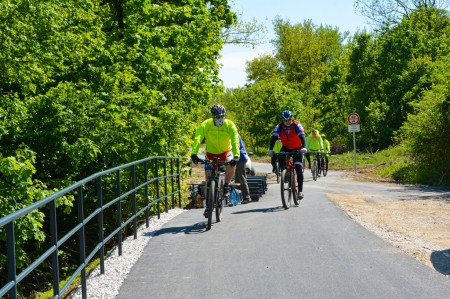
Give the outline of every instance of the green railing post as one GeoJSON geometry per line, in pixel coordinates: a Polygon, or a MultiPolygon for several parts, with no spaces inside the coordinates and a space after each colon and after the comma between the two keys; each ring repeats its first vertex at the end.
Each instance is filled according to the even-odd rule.
{"type": "Polygon", "coordinates": [[[49,219],[50,223],[51,245],[55,247],[54,251],[51,258],[52,262],[52,276],[53,282],[52,280],[53,290],[54,296],[60,296],[59,281],[59,267],[58,250],[57,243],[58,239],[57,230],[56,201],[54,200],[49,203],[49,212],[50,216],[49,219]]]}
{"type": "Polygon", "coordinates": [[[134,234],[134,239],[137,239],[137,229],[138,231],[137,222],[137,213],[136,194],[136,168],[134,164],[132,167],[131,176],[132,174],[132,191],[133,189],[132,196],[132,200],[133,218],[133,222],[134,230],[133,228],[134,234]]]}
{"type": "Polygon", "coordinates": [[[164,192],[165,198],[164,202],[165,206],[165,211],[167,214],[168,210],[168,201],[167,194],[168,196],[167,179],[167,158],[164,158],[164,188],[165,194],[164,192]]]}
{"type": "Polygon", "coordinates": [[[14,285],[11,289],[9,293],[10,298],[17,298],[17,283],[16,285],[17,278],[16,269],[15,246],[15,239],[14,220],[13,220],[6,225],[7,237],[7,256],[8,262],[7,260],[8,266],[8,281],[13,281],[14,285]]]}
{"type": "MultiPolygon", "coordinates": [[[[78,222],[81,226],[79,230],[79,246],[80,264],[84,264],[86,262],[85,247],[85,237],[84,216],[83,193],[83,187],[79,186],[77,189],[77,193],[78,215],[78,222]]],[[[82,297],[83,299],[87,298],[87,284],[86,269],[84,266],[81,271],[82,291],[82,297]]]]}
{"type": "Polygon", "coordinates": [[[103,232],[104,220],[103,200],[102,183],[102,176],[98,177],[97,186],[98,207],[100,210],[100,212],[98,216],[98,225],[99,243],[103,244],[101,245],[99,256],[100,256],[100,270],[101,274],[104,274],[105,270],[104,261],[104,230],[103,232]]]}
{"type": "Polygon", "coordinates": [[[148,186],[147,181],[148,183],[148,163],[149,162],[145,161],[144,166],[144,179],[146,184],[145,187],[145,208],[146,206],[145,212],[146,226],[148,229],[149,225],[149,201],[148,186]]]}
{"type": "MultiPolygon", "coordinates": [[[[122,228],[121,230],[122,222],[122,215],[121,204],[121,200],[118,200],[117,205],[117,210],[118,208],[117,215],[118,219],[117,220],[117,227],[119,231],[118,234],[118,248],[119,256],[123,255],[122,254],[122,228]]],[[[117,198],[120,198],[121,194],[120,172],[120,168],[116,173],[116,192],[117,198]]]]}

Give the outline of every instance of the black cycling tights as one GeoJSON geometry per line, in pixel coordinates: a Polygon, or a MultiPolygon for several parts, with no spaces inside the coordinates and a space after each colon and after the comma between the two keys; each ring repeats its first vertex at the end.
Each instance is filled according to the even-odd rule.
{"type": "Polygon", "coordinates": [[[302,192],[303,188],[303,182],[304,178],[302,170],[302,166],[297,164],[295,164],[295,168],[297,176],[298,190],[298,192],[302,192]]]}

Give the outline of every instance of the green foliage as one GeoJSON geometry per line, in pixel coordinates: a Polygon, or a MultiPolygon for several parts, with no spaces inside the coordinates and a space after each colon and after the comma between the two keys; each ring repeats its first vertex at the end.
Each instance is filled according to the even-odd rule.
{"type": "Polygon", "coordinates": [[[281,120],[280,115],[283,110],[288,109],[292,111],[295,119],[303,119],[302,98],[302,94],[295,89],[288,87],[285,81],[281,78],[271,78],[268,80],[262,80],[245,88],[232,89],[227,91],[219,100],[227,109],[227,116],[235,122],[239,132],[242,136],[248,150],[260,153],[266,152],[269,144],[270,137],[274,128],[281,120]]]}
{"type": "MultiPolygon", "coordinates": [[[[53,193],[47,190],[45,184],[37,180],[33,180],[32,177],[36,170],[33,165],[35,162],[35,153],[26,148],[16,150],[15,156],[4,157],[0,155],[0,212],[1,217],[5,216],[26,207],[43,198],[53,193]]],[[[44,221],[44,213],[36,210],[15,221],[16,241],[15,245],[17,256],[16,262],[19,268],[25,264],[30,262],[30,258],[24,248],[28,244],[35,242],[40,243],[45,240],[45,235],[42,229],[44,221]]],[[[6,265],[6,248],[1,245],[0,256],[0,264],[6,265]]],[[[3,227],[0,231],[0,236],[1,244],[6,244],[6,232],[3,227]]]]}
{"type": "MultiPolygon", "coordinates": [[[[2,179],[0,213],[5,215],[96,172],[150,156],[187,156],[195,124],[212,95],[222,91],[222,83],[218,76],[220,51],[223,45],[222,30],[234,24],[236,17],[226,0],[148,1],[144,0],[107,2],[98,0],[48,1],[6,0],[0,2],[0,39],[2,43],[0,54],[0,152],[2,156],[2,179]],[[36,156],[19,159],[16,153],[23,146],[36,156]]],[[[43,240],[41,229],[44,222],[42,213],[31,214],[16,230],[20,244],[15,247],[22,251],[27,247],[30,258],[39,254],[39,245],[43,240]]],[[[58,205],[67,213],[71,212],[73,198],[69,196],[58,200],[58,205]]],[[[61,220],[61,232],[72,223],[73,215],[63,214],[61,220]]],[[[97,207],[86,191],[86,210],[97,207]]],[[[20,267],[26,264],[26,253],[20,251],[20,267]]],[[[36,277],[46,276],[44,268],[36,277]]]]}
{"type": "Polygon", "coordinates": [[[418,169],[415,181],[421,183],[443,185],[450,185],[450,141],[448,137],[450,133],[450,72],[448,67],[450,60],[447,56],[445,59],[430,64],[431,71],[430,78],[425,80],[434,82],[431,88],[423,92],[421,97],[416,101],[412,103],[414,109],[414,113],[409,114],[407,120],[403,125],[398,135],[398,140],[403,142],[411,156],[414,157],[414,166],[418,169]]]}

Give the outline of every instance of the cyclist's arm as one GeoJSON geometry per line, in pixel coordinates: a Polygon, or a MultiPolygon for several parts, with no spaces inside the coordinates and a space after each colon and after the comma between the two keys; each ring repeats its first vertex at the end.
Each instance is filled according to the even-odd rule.
{"type": "Polygon", "coordinates": [[[311,139],[309,135],[307,138],[306,136],[306,148],[309,152],[310,148],[310,144],[311,140],[309,139],[311,139]]]}
{"type": "Polygon", "coordinates": [[[306,142],[307,144],[305,137],[305,135],[303,134],[299,134],[299,136],[301,140],[302,145],[301,148],[305,148],[306,146],[306,142]]]}
{"type": "Polygon", "coordinates": [[[269,146],[269,150],[273,150],[275,143],[278,139],[278,136],[274,135],[272,135],[270,141],[269,146]]]}
{"type": "Polygon", "coordinates": [[[194,140],[192,147],[192,154],[198,154],[199,148],[203,139],[204,139],[205,126],[205,122],[202,122],[200,126],[198,128],[195,135],[194,140]]]}
{"type": "Polygon", "coordinates": [[[233,156],[239,158],[240,156],[240,148],[239,135],[236,127],[234,123],[230,121],[230,128],[231,132],[230,133],[231,141],[233,156]]]}

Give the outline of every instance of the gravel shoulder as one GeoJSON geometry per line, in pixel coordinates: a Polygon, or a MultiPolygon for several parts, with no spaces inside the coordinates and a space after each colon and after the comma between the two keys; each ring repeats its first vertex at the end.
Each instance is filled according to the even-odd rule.
{"type": "Polygon", "coordinates": [[[438,187],[403,185],[380,181],[363,173],[346,173],[341,180],[353,182],[357,184],[376,185],[380,188],[357,192],[352,188],[350,193],[345,190],[328,192],[327,196],[352,218],[366,228],[412,257],[450,278],[450,188],[438,187]]]}

